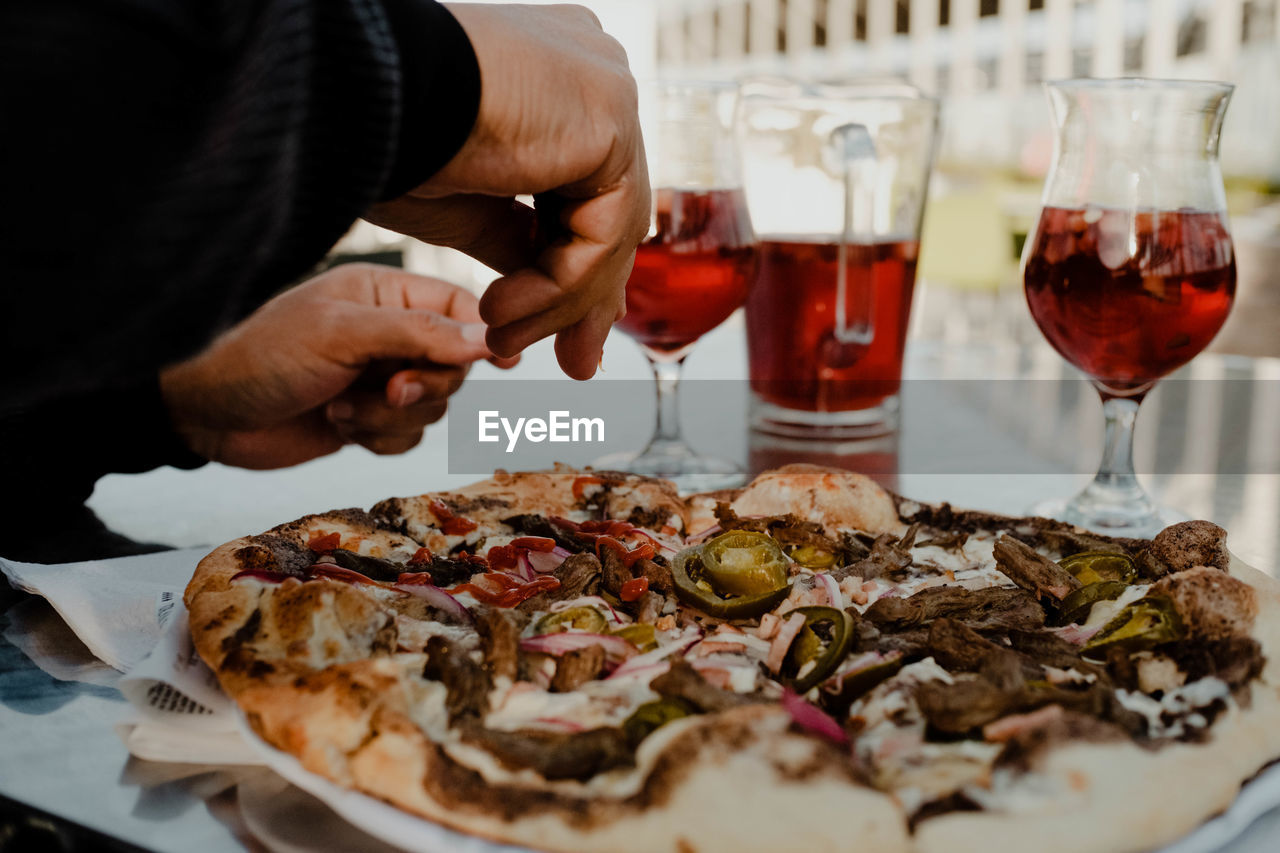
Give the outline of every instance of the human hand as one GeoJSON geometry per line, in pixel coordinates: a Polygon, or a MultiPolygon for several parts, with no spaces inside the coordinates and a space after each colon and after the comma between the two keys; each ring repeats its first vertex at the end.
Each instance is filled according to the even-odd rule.
{"type": "Polygon", "coordinates": [[[602,30],[596,17],[583,7],[446,4],[467,33],[477,56],[483,83],[478,117],[464,148],[430,180],[402,198],[374,206],[365,216],[371,221],[425,241],[462,250],[502,273],[480,300],[480,314],[490,326],[487,341],[494,354],[512,356],[539,339],[555,333],[557,358],[567,375],[584,380],[594,375],[610,326],[625,313],[624,288],[638,244],[648,231],[650,192],[638,120],[635,85],[622,48],[602,30]],[[514,201],[521,193],[535,196],[534,209],[514,201]]]}
{"type": "MultiPolygon", "coordinates": [[[[161,371],[161,389],[175,427],[191,449],[205,458],[244,468],[263,469],[290,466],[331,453],[348,443],[358,443],[379,454],[404,452],[417,444],[425,427],[445,414],[447,397],[459,388],[471,362],[493,356],[486,346],[476,298],[470,292],[446,282],[386,267],[355,264],[339,266],[274,298],[192,358],[161,371]]],[[[494,359],[501,366],[511,366],[513,359],[494,359]]]]}

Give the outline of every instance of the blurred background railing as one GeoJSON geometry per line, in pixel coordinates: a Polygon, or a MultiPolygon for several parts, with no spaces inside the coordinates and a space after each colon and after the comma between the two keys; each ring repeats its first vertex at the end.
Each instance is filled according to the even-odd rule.
{"type": "MultiPolygon", "coordinates": [[[[1040,188],[1052,154],[1050,119],[1040,82],[1060,77],[1133,75],[1226,80],[1237,84],[1222,136],[1222,161],[1238,257],[1239,279],[1236,307],[1212,348],[1243,354],[1280,356],[1280,0],[714,0],[579,0],[596,12],[605,28],[625,45],[637,77],[664,75],[733,79],[760,74],[834,80],[868,77],[904,77],[943,103],[943,138],[925,217],[912,336],[945,341],[1011,340],[1037,346],[1043,342],[1027,315],[1016,270],[1022,242],[1038,211],[1040,188]]],[[[487,274],[444,250],[414,246],[406,264],[479,284],[487,274]]],[[[366,228],[352,237],[373,244],[382,238],[366,228]]]]}

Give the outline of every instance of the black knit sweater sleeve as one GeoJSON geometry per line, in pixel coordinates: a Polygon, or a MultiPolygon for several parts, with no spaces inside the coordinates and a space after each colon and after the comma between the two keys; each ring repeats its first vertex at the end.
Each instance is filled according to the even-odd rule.
{"type": "Polygon", "coordinates": [[[198,349],[218,327],[230,324],[314,265],[371,202],[408,189],[444,164],[464,141],[476,116],[480,85],[478,67],[464,32],[444,8],[426,0],[43,0],[0,5],[0,261],[3,265],[0,307],[7,324],[0,354],[23,369],[4,372],[4,399],[23,404],[142,375],[198,349]]]}
{"type": "Polygon", "coordinates": [[[402,193],[440,168],[464,142],[475,118],[481,88],[478,67],[465,33],[444,7],[426,0],[42,0],[0,4],[0,314],[5,319],[0,338],[0,464],[12,493],[30,487],[82,501],[101,473],[145,470],[161,464],[195,465],[170,431],[155,381],[159,368],[199,350],[216,331],[231,324],[312,267],[372,202],[402,193]]]}

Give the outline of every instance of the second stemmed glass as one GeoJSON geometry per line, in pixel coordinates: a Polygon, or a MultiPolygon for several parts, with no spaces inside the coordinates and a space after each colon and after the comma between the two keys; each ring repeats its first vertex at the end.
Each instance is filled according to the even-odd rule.
{"type": "Polygon", "coordinates": [[[646,142],[654,189],[654,208],[649,236],[640,247],[626,290],[627,315],[617,326],[639,343],[653,369],[657,391],[657,418],[653,438],[638,455],[600,460],[597,464],[673,480],[683,490],[706,490],[740,485],[745,473],[734,462],[697,454],[681,436],[677,398],[682,365],[698,339],[724,321],[744,303],[755,264],[755,242],[744,199],[734,125],[738,89],[735,84],[707,82],[664,82],[651,85],[642,101],[642,113],[652,117],[646,142]]]}
{"type": "Polygon", "coordinates": [[[1123,79],[1058,81],[1047,85],[1058,133],[1039,224],[1028,240],[1024,266],[1025,294],[1034,320],[1057,351],[1091,378],[1102,397],[1106,423],[1104,456],[1095,479],[1074,499],[1039,505],[1033,511],[1115,535],[1146,536],[1179,517],[1155,504],[1136,480],[1132,453],[1134,424],[1141,400],[1158,379],[1189,361],[1208,344],[1225,320],[1233,300],[1236,272],[1218,156],[1219,131],[1232,87],[1224,83],[1123,79]]]}

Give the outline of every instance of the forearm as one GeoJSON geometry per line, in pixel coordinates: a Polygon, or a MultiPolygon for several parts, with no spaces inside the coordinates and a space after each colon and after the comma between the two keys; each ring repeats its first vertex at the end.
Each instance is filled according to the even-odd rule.
{"type": "Polygon", "coordinates": [[[0,357],[25,366],[0,381],[3,402],[31,404],[147,373],[192,354],[223,329],[309,270],[373,201],[423,180],[449,158],[470,132],[480,81],[465,35],[444,9],[425,0],[384,0],[385,5],[329,0],[279,0],[209,5],[50,1],[39,4],[8,4],[0,12],[0,73],[21,85],[0,86],[0,113],[17,132],[0,135],[0,161],[21,166],[0,171],[0,251],[7,265],[0,311],[10,322],[0,357]]]}

